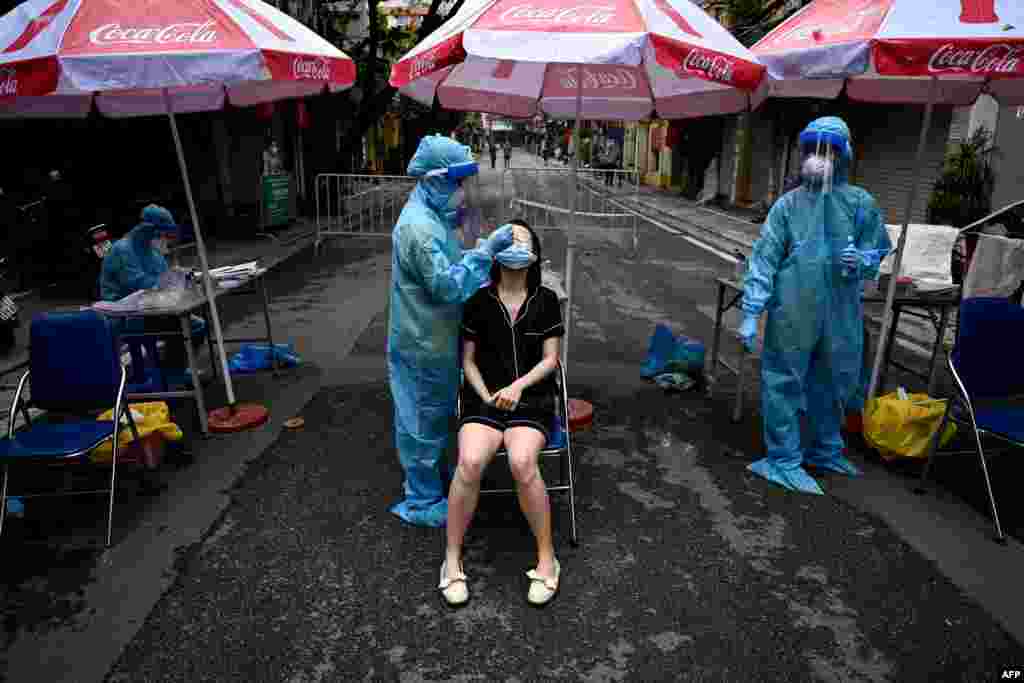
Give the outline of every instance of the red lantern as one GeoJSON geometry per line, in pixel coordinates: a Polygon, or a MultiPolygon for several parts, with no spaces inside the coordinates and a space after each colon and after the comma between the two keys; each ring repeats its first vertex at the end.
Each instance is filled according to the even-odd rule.
{"type": "Polygon", "coordinates": [[[310,118],[308,110],[304,101],[298,101],[296,107],[296,122],[299,129],[308,129],[310,126],[310,118]]]}

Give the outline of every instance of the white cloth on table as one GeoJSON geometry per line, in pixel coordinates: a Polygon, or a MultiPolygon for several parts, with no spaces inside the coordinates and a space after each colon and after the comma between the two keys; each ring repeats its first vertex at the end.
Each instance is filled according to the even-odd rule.
{"type": "Polygon", "coordinates": [[[1015,292],[1024,276],[1024,241],[997,236],[979,235],[978,240],[964,284],[963,298],[978,297],[1009,297],[1015,292]]]}
{"type": "MultiPolygon", "coordinates": [[[[956,228],[943,225],[909,224],[900,276],[911,278],[917,291],[936,291],[953,287],[951,268],[951,257],[954,245],[960,233],[956,228]]],[[[882,261],[879,272],[884,275],[891,275],[895,258],[895,249],[898,244],[902,225],[886,225],[894,250],[882,261]]]]}

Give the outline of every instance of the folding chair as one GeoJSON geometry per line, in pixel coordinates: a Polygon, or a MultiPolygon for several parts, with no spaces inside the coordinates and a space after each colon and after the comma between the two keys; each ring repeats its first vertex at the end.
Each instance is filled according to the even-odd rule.
{"type": "MultiPolygon", "coordinates": [[[[576,518],[575,509],[574,468],[569,421],[567,386],[563,367],[560,362],[554,375],[556,381],[555,400],[555,415],[550,430],[550,438],[540,454],[542,458],[559,458],[561,466],[560,478],[557,484],[546,483],[547,492],[567,492],[569,499],[570,525],[570,539],[573,546],[578,545],[576,518]]],[[[481,494],[509,494],[516,493],[516,488],[481,488],[481,494]]],[[[457,414],[461,419],[463,391],[468,389],[462,381],[459,388],[457,414]]],[[[497,456],[507,456],[506,448],[502,447],[498,450],[497,456]]]]}
{"type": "Polygon", "coordinates": [[[46,496],[81,495],[109,493],[106,546],[110,546],[118,453],[117,425],[125,414],[134,439],[138,439],[138,432],[124,397],[126,374],[116,350],[110,321],[93,311],[41,314],[32,321],[29,369],[21,378],[11,405],[7,437],[0,439],[0,461],[3,465],[3,480],[0,492],[0,534],[5,519],[10,465],[90,464],[88,453],[107,439],[112,439],[113,448],[109,489],[20,495],[24,498],[46,496]],[[98,421],[95,415],[113,406],[114,420],[98,421]],[[46,419],[31,420],[29,407],[47,411],[46,419]],[[14,429],[19,411],[26,423],[21,429],[14,429]],[[27,386],[32,397],[24,398],[27,386]],[[68,419],[53,420],[58,415],[68,419]]]}
{"type": "MultiPolygon", "coordinates": [[[[1014,447],[1024,447],[1024,387],[1024,364],[1020,359],[1021,341],[1024,337],[1024,309],[1005,298],[979,298],[963,300],[960,310],[960,329],[954,349],[946,358],[958,392],[948,403],[941,425],[932,442],[917,492],[923,494],[932,461],[939,449],[939,441],[950,420],[972,429],[977,453],[980,461],[996,531],[996,541],[1006,543],[999,519],[988,470],[982,436],[989,437],[1002,443],[1001,451],[1014,447]]],[[[970,454],[975,451],[956,451],[947,454],[970,454]]]]}

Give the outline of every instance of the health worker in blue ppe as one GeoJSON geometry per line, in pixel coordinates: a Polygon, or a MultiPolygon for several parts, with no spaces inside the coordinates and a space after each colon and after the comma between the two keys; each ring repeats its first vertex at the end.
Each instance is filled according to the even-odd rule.
{"type": "Polygon", "coordinates": [[[762,409],[766,457],[751,464],[749,470],[786,488],[821,495],[820,485],[804,470],[804,464],[854,476],[860,472],[844,455],[845,444],[840,431],[847,406],[858,389],[862,370],[863,330],[862,281],[877,278],[879,263],[892,247],[879,206],[868,192],[847,182],[852,155],[851,134],[845,122],[836,117],[823,117],[811,122],[799,137],[803,157],[801,186],[782,196],[772,207],[751,256],[745,278],[742,308],[745,316],[737,333],[748,350],[754,349],[760,314],[767,312],[762,360],[762,409]],[[806,450],[801,437],[801,415],[805,415],[809,431],[806,450]]]}
{"type": "MultiPolygon", "coordinates": [[[[117,301],[139,290],[158,288],[162,275],[170,269],[164,254],[168,252],[168,245],[176,239],[179,229],[168,209],[151,203],[142,210],[139,223],[123,237],[115,242],[103,261],[99,282],[100,296],[104,301],[117,301]]],[[[182,339],[176,335],[168,337],[164,357],[161,366],[170,384],[184,384],[192,380],[186,376],[187,358],[182,339]]],[[[124,319],[121,330],[127,333],[178,332],[180,328],[178,318],[171,316],[124,319]]],[[[193,316],[191,328],[194,344],[200,343],[205,337],[206,324],[202,319],[193,316]]],[[[145,364],[138,347],[132,346],[133,368],[142,368],[145,364]]],[[[145,344],[151,353],[156,353],[155,340],[148,340],[145,344]]],[[[133,372],[132,382],[144,381],[143,376],[133,372]]]]}
{"type": "Polygon", "coordinates": [[[452,440],[459,382],[459,336],[463,305],[488,279],[494,256],[513,244],[512,227],[501,227],[474,249],[464,251],[457,235],[461,217],[473,208],[477,165],[467,147],[446,136],[425,136],[409,164],[407,174],[419,178],[393,230],[389,332],[387,347],[390,387],[395,408],[395,443],[405,475],[404,498],[390,510],[409,524],[442,528],[448,518],[442,469],[452,440]]]}

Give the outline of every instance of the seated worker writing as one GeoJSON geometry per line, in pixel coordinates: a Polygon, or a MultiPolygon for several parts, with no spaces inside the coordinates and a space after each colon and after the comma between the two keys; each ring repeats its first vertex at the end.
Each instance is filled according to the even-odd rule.
{"type": "Polygon", "coordinates": [[[479,290],[468,302],[463,313],[463,367],[466,384],[458,440],[458,464],[449,492],[446,556],[440,571],[440,589],[448,605],[461,605],[468,601],[468,587],[461,561],[463,540],[478,503],[482,473],[500,447],[505,446],[517,490],[520,506],[536,538],[538,561],[536,568],[526,573],[530,580],[528,602],[540,606],[552,600],[558,588],[560,568],[553,551],[549,497],[538,466],[539,453],[546,444],[554,418],[555,372],[564,329],[557,294],[541,285],[541,244],[535,232],[518,220],[512,224],[514,244],[496,255],[490,285],[479,290]]]}
{"type": "MultiPolygon", "coordinates": [[[[176,238],[178,228],[171,214],[166,208],[151,204],[142,210],[140,223],[115,243],[104,259],[99,280],[100,297],[106,301],[117,301],[139,290],[157,288],[162,275],[170,269],[165,256],[168,242],[176,238]]],[[[158,332],[178,332],[181,327],[176,317],[169,316],[126,319],[123,332],[127,333],[158,332]]],[[[180,338],[168,339],[163,365],[170,375],[180,374],[187,365],[185,349],[180,338]]],[[[198,343],[203,337],[206,325],[202,319],[192,317],[193,340],[198,343]]],[[[132,381],[140,381],[137,374],[132,381]]],[[[142,361],[133,357],[133,363],[142,361]]]]}

